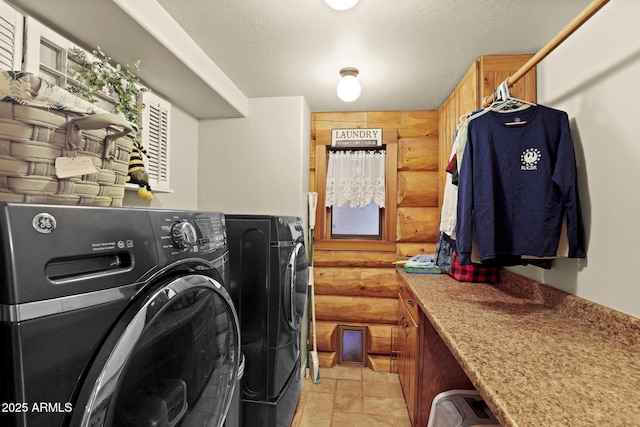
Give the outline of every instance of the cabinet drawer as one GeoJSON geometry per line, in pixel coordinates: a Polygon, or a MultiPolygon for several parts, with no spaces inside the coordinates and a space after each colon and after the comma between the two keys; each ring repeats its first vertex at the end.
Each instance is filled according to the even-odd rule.
{"type": "Polygon", "coordinates": [[[415,298],[409,289],[405,284],[401,284],[399,288],[399,296],[400,298],[406,306],[413,319],[417,323],[419,323],[419,308],[417,302],[415,298]]]}

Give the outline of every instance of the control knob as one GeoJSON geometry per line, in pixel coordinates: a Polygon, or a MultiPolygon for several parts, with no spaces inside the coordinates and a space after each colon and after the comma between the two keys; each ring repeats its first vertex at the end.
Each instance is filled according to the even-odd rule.
{"type": "Polygon", "coordinates": [[[180,221],[174,223],[171,227],[171,234],[174,245],[178,248],[182,250],[187,248],[190,246],[195,246],[197,242],[196,230],[193,225],[186,221],[180,221]]]}

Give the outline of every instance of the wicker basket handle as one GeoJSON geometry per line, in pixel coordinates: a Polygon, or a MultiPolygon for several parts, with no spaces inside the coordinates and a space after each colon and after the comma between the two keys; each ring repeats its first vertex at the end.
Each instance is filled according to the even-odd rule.
{"type": "Polygon", "coordinates": [[[114,155],[113,150],[115,140],[126,135],[134,130],[132,124],[123,117],[125,116],[108,113],[101,113],[99,114],[89,115],[81,117],[73,118],[67,123],[66,141],[67,147],[76,151],[79,147],[80,136],[82,130],[93,130],[106,128],[115,125],[123,128],[122,131],[105,136],[105,147],[103,155],[104,159],[113,159],[114,155]]]}

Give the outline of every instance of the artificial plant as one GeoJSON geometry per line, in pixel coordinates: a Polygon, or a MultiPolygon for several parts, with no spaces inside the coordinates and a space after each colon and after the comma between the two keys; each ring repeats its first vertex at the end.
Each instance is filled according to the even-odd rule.
{"type": "Polygon", "coordinates": [[[122,113],[128,121],[134,124],[138,130],[129,162],[129,170],[127,182],[139,185],[138,196],[146,200],[151,200],[153,197],[149,183],[149,177],[142,159],[142,154],[149,157],[141,142],[142,116],[144,105],[141,101],[141,95],[146,90],[135,73],[139,71],[140,60],[136,61],[132,67],[128,64],[123,67],[119,64],[111,65],[111,57],[107,56],[99,46],[92,53],[90,58],[85,51],[78,48],[72,48],[70,52],[74,62],[69,66],[77,85],[70,85],[68,91],[92,103],[99,102],[95,96],[98,91],[115,99],[115,113],[122,113]]]}

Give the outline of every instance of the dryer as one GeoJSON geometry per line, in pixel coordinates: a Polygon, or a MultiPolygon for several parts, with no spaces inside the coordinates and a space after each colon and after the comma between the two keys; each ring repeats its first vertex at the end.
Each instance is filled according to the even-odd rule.
{"type": "Polygon", "coordinates": [[[242,394],[243,426],[260,427],[290,426],[301,392],[302,382],[300,373],[301,329],[307,294],[308,271],[302,220],[298,217],[262,215],[234,215],[226,214],[229,246],[231,275],[229,289],[240,318],[242,343],[242,350],[245,360],[242,394]]]}
{"type": "Polygon", "coordinates": [[[54,427],[59,426],[171,426],[222,425],[237,380],[240,356],[240,334],[237,314],[225,286],[229,276],[225,221],[222,213],[118,208],[80,207],[0,203],[0,401],[3,405],[0,422],[2,426],[54,427]]]}

